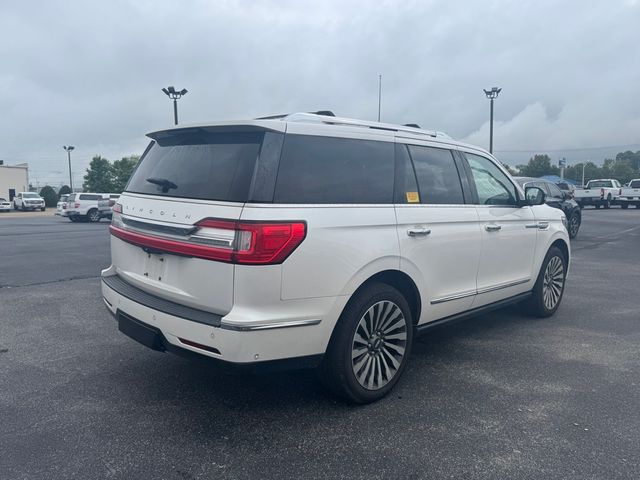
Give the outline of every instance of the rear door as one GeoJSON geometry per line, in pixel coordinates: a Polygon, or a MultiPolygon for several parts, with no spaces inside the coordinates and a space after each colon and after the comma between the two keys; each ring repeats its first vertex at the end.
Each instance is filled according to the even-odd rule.
{"type": "Polygon", "coordinates": [[[522,207],[518,206],[518,193],[515,184],[503,170],[489,158],[476,153],[464,152],[473,185],[476,191],[476,203],[482,238],[482,249],[477,276],[477,296],[474,302],[474,307],[482,306],[530,290],[533,284],[532,271],[535,254],[538,227],[531,207],[527,206],[522,207]]]}
{"type": "Polygon", "coordinates": [[[234,265],[185,252],[184,245],[233,249],[235,239],[233,230],[217,228],[215,222],[206,227],[198,227],[198,223],[206,219],[234,221],[239,219],[250,190],[258,156],[265,137],[281,134],[237,127],[231,131],[219,129],[180,129],[154,135],[154,140],[143,156],[125,191],[118,199],[123,214],[114,216],[112,227],[112,261],[120,277],[138,287],[151,293],[185,305],[220,314],[228,314],[233,304],[234,265]],[[163,246],[149,248],[150,244],[163,246]],[[162,242],[153,241],[160,238],[162,242]]]}
{"type": "Polygon", "coordinates": [[[417,282],[423,303],[421,323],[427,322],[458,313],[470,308],[476,293],[476,276],[480,257],[481,239],[476,208],[466,199],[460,169],[461,165],[452,151],[426,142],[398,140],[396,147],[396,201],[397,231],[400,244],[401,268],[417,282]]]}

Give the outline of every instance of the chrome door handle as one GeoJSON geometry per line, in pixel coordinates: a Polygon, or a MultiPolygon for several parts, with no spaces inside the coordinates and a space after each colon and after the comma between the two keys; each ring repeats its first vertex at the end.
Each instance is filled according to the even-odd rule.
{"type": "Polygon", "coordinates": [[[502,227],[499,225],[485,225],[485,230],[489,232],[497,231],[501,230],[502,227]]]}
{"type": "Polygon", "coordinates": [[[412,237],[419,236],[425,236],[430,234],[432,230],[425,228],[411,228],[407,230],[407,234],[412,237]]]}
{"type": "Polygon", "coordinates": [[[537,224],[537,228],[541,230],[546,230],[549,226],[549,222],[545,221],[542,221],[537,224]]]}
{"type": "Polygon", "coordinates": [[[525,225],[525,228],[530,229],[534,229],[546,230],[549,226],[549,222],[545,221],[543,221],[537,223],[525,225]]]}

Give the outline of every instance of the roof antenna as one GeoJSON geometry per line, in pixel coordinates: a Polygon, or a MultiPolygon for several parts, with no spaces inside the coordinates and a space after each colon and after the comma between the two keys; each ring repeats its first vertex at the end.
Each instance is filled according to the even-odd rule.
{"type": "Polygon", "coordinates": [[[378,109],[378,117],[377,119],[379,123],[380,121],[381,115],[381,90],[382,80],[382,76],[380,73],[379,78],[379,82],[378,109]]]}

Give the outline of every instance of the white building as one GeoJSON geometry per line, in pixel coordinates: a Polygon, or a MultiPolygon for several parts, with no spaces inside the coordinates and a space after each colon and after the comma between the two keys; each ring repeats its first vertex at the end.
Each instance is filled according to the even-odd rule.
{"type": "Polygon", "coordinates": [[[15,194],[19,192],[28,191],[28,165],[25,163],[11,166],[5,165],[0,165],[0,198],[4,198],[8,200],[12,200],[15,194]]]}

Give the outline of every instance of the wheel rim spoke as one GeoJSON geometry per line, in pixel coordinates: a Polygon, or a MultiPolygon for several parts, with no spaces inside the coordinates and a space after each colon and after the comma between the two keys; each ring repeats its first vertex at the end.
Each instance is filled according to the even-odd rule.
{"type": "Polygon", "coordinates": [[[384,300],[371,305],[361,317],[355,329],[352,340],[351,351],[352,370],[358,383],[367,390],[376,390],[384,387],[393,379],[402,365],[406,350],[408,336],[406,319],[401,309],[392,301],[384,300]]]}
{"type": "Polygon", "coordinates": [[[562,295],[562,291],[564,286],[564,265],[562,260],[559,257],[555,256],[549,260],[544,273],[543,284],[543,302],[546,308],[550,310],[554,308],[558,303],[562,295]]]}

